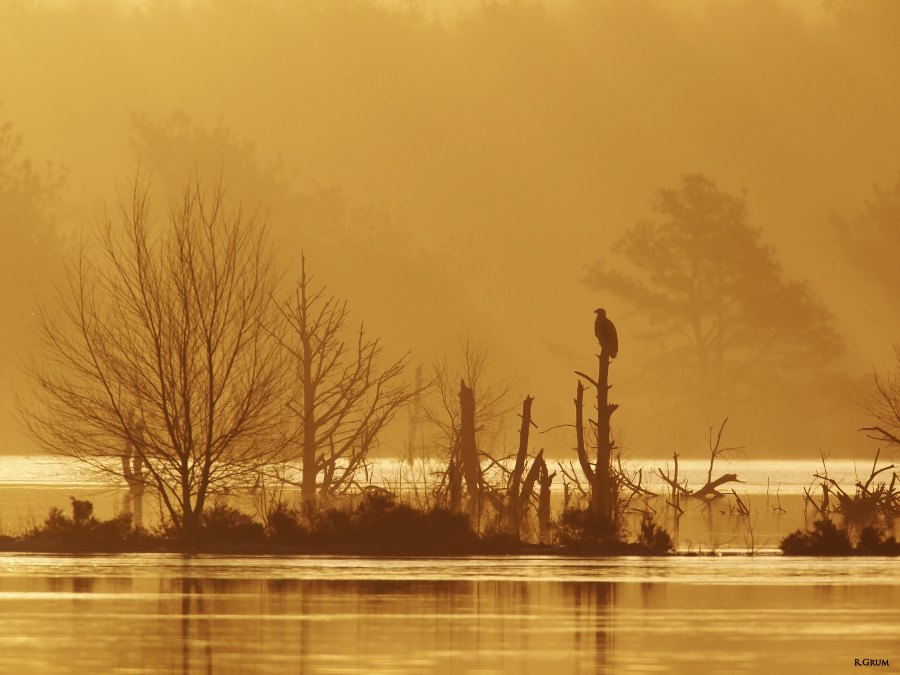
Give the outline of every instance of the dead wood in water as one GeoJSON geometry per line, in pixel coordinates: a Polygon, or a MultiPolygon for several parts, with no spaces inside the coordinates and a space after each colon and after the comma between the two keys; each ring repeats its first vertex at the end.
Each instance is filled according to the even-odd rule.
{"type": "Polygon", "coordinates": [[[877,476],[896,467],[892,464],[878,470],[877,464],[880,454],[880,449],[876,454],[870,475],[865,482],[856,481],[854,493],[847,492],[839,482],[829,476],[825,467],[822,473],[815,473],[814,477],[819,480],[824,494],[821,503],[817,504],[810,494],[811,490],[805,490],[807,502],[818,512],[824,516],[831,510],[853,520],[861,522],[878,516],[893,517],[900,515],[900,490],[897,490],[897,473],[893,471],[890,483],[884,482],[874,483],[877,476]],[[829,498],[832,493],[837,501],[836,507],[832,505],[829,498]]]}
{"type": "Polygon", "coordinates": [[[738,479],[736,474],[726,474],[713,481],[709,482],[704,486],[698,490],[690,493],[691,498],[703,498],[712,497],[714,498],[723,496],[722,493],[718,492],[717,488],[726,483],[733,482],[743,482],[738,479]]]}
{"type": "MultiPolygon", "coordinates": [[[[731,482],[743,483],[738,479],[736,474],[726,474],[713,481],[709,482],[699,489],[695,491],[691,491],[681,484],[677,483],[665,473],[658,469],[658,475],[672,488],[673,492],[681,497],[698,498],[717,498],[724,495],[716,489],[724,484],[731,482]]],[[[676,502],[673,506],[679,507],[676,502]]]]}

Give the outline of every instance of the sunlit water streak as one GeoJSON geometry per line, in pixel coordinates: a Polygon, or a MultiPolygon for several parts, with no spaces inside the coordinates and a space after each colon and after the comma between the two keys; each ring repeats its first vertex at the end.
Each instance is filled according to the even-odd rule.
{"type": "MultiPolygon", "coordinates": [[[[742,482],[727,486],[736,488],[740,494],[759,495],[799,495],[813,482],[815,473],[824,470],[821,461],[801,460],[756,460],[742,459],[729,462],[720,458],[714,466],[713,479],[724,473],[736,473],[742,482]]],[[[0,455],[0,485],[12,485],[67,488],[73,487],[102,489],[124,487],[124,482],[101,476],[72,460],[45,456],[0,455]]],[[[412,464],[396,459],[375,459],[371,464],[369,480],[374,484],[395,489],[409,490],[422,485],[427,476],[442,469],[439,462],[424,463],[420,459],[412,464]]],[[[826,464],[831,477],[851,487],[861,477],[867,477],[872,467],[871,461],[831,459],[826,464]]],[[[654,490],[662,490],[663,482],[656,473],[659,468],[672,470],[672,461],[632,459],[625,463],[626,468],[633,470],[641,468],[644,485],[654,490]]],[[[688,479],[690,487],[697,488],[706,482],[709,466],[708,460],[687,459],[679,461],[679,477],[688,479]]],[[[568,461],[548,460],[550,471],[558,470],[560,463],[570,466],[568,461]]],[[[561,477],[554,482],[554,489],[562,491],[561,477]]],[[[582,476],[574,459],[571,464],[575,473],[582,476]]],[[[879,467],[886,466],[888,462],[881,461],[879,467]]]]}
{"type": "Polygon", "coordinates": [[[153,555],[86,556],[0,554],[0,672],[28,673],[210,673],[272,672],[277,673],[615,673],[852,672],[854,658],[897,658],[900,600],[900,565],[888,559],[689,558],[661,559],[623,558],[610,559],[513,557],[450,559],[367,559],[340,557],[244,557],[153,555]]]}

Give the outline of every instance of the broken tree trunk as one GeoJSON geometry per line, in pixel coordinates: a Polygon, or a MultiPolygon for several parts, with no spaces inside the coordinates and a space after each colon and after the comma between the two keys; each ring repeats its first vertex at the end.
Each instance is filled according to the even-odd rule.
{"type": "Polygon", "coordinates": [[[522,512],[527,504],[539,476],[542,465],[546,471],[546,465],[543,456],[543,449],[541,449],[531,466],[530,469],[523,482],[521,492],[518,497],[516,504],[518,512],[522,512]]]}
{"type": "Polygon", "coordinates": [[[526,396],[523,402],[521,421],[519,444],[516,461],[510,476],[507,490],[505,511],[509,529],[517,535],[521,536],[521,525],[526,515],[528,506],[528,499],[537,476],[538,462],[543,462],[540,452],[523,482],[528,452],[528,448],[530,427],[533,423],[531,419],[532,397],[526,396]]]}
{"type": "Polygon", "coordinates": [[[450,460],[447,477],[448,479],[448,489],[450,508],[451,512],[455,513],[461,511],[462,497],[462,477],[455,458],[450,460]]]}
{"type": "Polygon", "coordinates": [[[551,534],[551,486],[556,473],[548,474],[546,463],[542,457],[542,463],[538,480],[540,487],[537,512],[539,528],[539,538],[541,542],[545,542],[549,541],[551,534]]]}
{"type": "Polygon", "coordinates": [[[610,475],[610,462],[612,446],[610,430],[610,418],[615,408],[610,405],[608,399],[609,386],[608,381],[608,375],[610,360],[605,350],[601,350],[597,383],[597,456],[595,470],[595,478],[596,486],[592,493],[592,499],[595,512],[604,520],[610,520],[612,516],[612,505],[610,475]]]}
{"type": "Polygon", "coordinates": [[[576,449],[580,467],[588,482],[593,488],[594,482],[594,472],[586,452],[585,437],[583,419],[583,401],[585,388],[580,379],[577,384],[575,403],[575,414],[576,440],[577,444],[576,449]]]}
{"type": "Polygon", "coordinates": [[[591,469],[584,445],[584,437],[582,407],[584,386],[579,382],[576,400],[576,431],[578,435],[578,445],[577,449],[582,469],[591,484],[591,509],[603,522],[613,523],[616,499],[614,485],[611,479],[611,470],[610,466],[611,454],[614,444],[611,438],[610,418],[619,405],[609,403],[608,394],[611,387],[608,383],[610,359],[605,350],[598,356],[599,364],[597,381],[579,371],[574,372],[595,386],[597,393],[597,419],[595,423],[596,435],[596,464],[591,469]]]}
{"type": "Polygon", "coordinates": [[[510,493],[507,504],[509,523],[512,532],[518,536],[522,536],[522,524],[528,525],[527,514],[530,501],[534,494],[535,485],[539,484],[541,488],[541,496],[546,491],[546,497],[549,509],[549,491],[552,480],[541,482],[541,477],[547,475],[546,463],[543,457],[543,449],[540,449],[527,474],[521,482],[521,488],[517,495],[510,493]],[[547,482],[546,489],[543,482],[547,482]]]}
{"type": "Polygon", "coordinates": [[[510,481],[509,494],[510,499],[518,499],[521,480],[525,467],[531,422],[531,409],[534,398],[527,395],[523,402],[521,418],[520,437],[518,451],[514,468],[510,481]]]}
{"type": "Polygon", "coordinates": [[[459,455],[461,468],[469,497],[477,504],[480,500],[480,464],[478,458],[475,429],[475,398],[473,389],[470,389],[461,379],[460,388],[460,416],[459,455]]]}

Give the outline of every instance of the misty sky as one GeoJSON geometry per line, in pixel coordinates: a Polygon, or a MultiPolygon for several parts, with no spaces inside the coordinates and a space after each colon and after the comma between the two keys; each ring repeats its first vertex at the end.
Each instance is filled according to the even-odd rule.
{"type": "MultiPolygon", "coordinates": [[[[45,211],[70,247],[140,166],[153,175],[161,210],[192,168],[211,179],[221,171],[233,200],[268,213],[289,280],[302,248],[318,278],[350,303],[355,315],[396,354],[412,348],[414,362],[452,356],[459,339],[469,333],[493,346],[497,372],[523,375],[540,427],[571,423],[575,370],[594,367],[593,309],[604,305],[619,328],[621,351],[611,370],[622,440],[636,456],[703,452],[705,419],[678,407],[678,392],[654,391],[639,335],[645,321],[620,301],[582,284],[587,266],[600,259],[619,265],[610,248],[629,226],[654,215],[650,205],[656,190],[674,187],[685,173],[702,172],[728,194],[746,194],[750,221],[776,249],[786,279],[805,280],[832,312],[847,350],[825,368],[832,388],[788,407],[765,390],[731,410],[730,433],[753,456],[817,456],[821,448],[839,456],[874,449],[856,430],[867,421],[860,406],[872,368],[882,366],[900,329],[892,291],[867,279],[843,252],[831,221],[834,215],[852,219],[879,186],[889,189],[900,177],[900,5],[890,0],[696,2],[583,0],[483,3],[325,1],[239,2],[1,2],[0,10],[0,119],[23,137],[18,156],[65,175],[67,186],[45,211]]],[[[11,324],[22,324],[21,295],[49,292],[44,281],[59,268],[51,261],[14,275],[0,299],[11,324]]],[[[27,349],[27,331],[9,330],[3,364],[6,391],[14,386],[13,349],[27,349]]],[[[564,433],[545,435],[548,450],[562,456],[572,442],[564,433]]],[[[26,442],[9,430],[6,450],[19,450],[26,442]]],[[[11,216],[0,228],[12,232],[29,227],[11,216]]]]}

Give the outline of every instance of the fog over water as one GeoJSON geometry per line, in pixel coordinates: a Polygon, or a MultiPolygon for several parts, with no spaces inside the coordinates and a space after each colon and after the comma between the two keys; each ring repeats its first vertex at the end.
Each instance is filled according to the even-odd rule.
{"type": "MultiPolygon", "coordinates": [[[[593,309],[604,306],[618,327],[621,349],[611,371],[620,445],[637,457],[703,456],[705,427],[729,416],[729,439],[755,457],[871,456],[875,446],[856,430],[870,422],[862,406],[872,389],[871,370],[888,365],[899,327],[896,283],[840,237],[839,220],[852,225],[880,190],[890,191],[900,178],[900,8],[893,2],[742,1],[718,2],[385,2],[127,2],[100,0],[92,2],[0,2],[0,123],[12,123],[0,140],[0,341],[4,407],[0,451],[15,454],[35,451],[12,423],[13,393],[20,383],[16,354],[27,353],[35,295],[47,299],[64,257],[139,169],[151,175],[159,218],[192,169],[210,183],[221,173],[231,201],[267,213],[288,286],[304,250],[311,269],[396,356],[412,349],[413,364],[455,356],[459,340],[469,334],[491,346],[496,373],[522,377],[516,396],[535,396],[535,419],[541,429],[571,422],[576,371],[594,368],[593,309]],[[665,355],[678,344],[643,339],[656,326],[618,294],[583,283],[595,262],[641,275],[612,245],[641,220],[665,221],[654,205],[659,190],[673,190],[691,172],[705,175],[725,194],[745,199],[749,227],[761,228],[760,243],[771,247],[785,282],[808,280],[808,293],[833,317],[822,320],[841,345],[796,368],[756,367],[754,380],[728,391],[726,403],[712,409],[665,355]]],[[[573,442],[563,429],[540,438],[551,456],[568,456],[573,442]]],[[[406,434],[402,422],[381,446],[384,454],[397,454],[406,434]]],[[[511,418],[497,442],[514,445],[516,420],[511,418]]]]}

